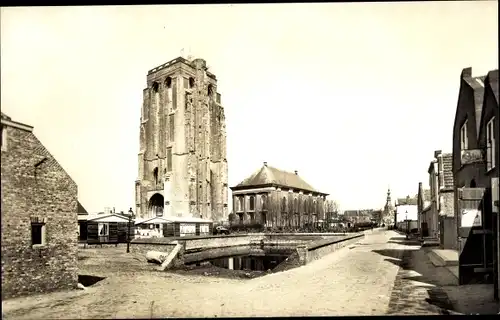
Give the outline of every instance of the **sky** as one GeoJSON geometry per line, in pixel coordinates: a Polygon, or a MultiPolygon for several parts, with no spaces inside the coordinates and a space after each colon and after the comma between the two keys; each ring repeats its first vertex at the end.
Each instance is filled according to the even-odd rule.
{"type": "Polygon", "coordinates": [[[79,200],[88,211],[96,212],[112,206],[119,211],[134,207],[134,184],[138,174],[140,112],[147,71],[181,55],[181,51],[206,60],[211,72],[217,76],[226,118],[229,186],[236,185],[267,162],[271,166],[290,171],[298,170],[300,176],[318,190],[330,194],[329,198],[338,202],[341,209],[383,208],[387,189],[391,188],[393,198],[417,194],[419,181],[428,186],[427,168],[435,150],[451,153],[453,125],[462,68],[472,67],[473,77],[498,68],[498,1],[440,2],[276,4],[50,7],[19,7],[1,8],[1,110],[14,120],[34,126],[34,133],[78,184],[79,200]]]}

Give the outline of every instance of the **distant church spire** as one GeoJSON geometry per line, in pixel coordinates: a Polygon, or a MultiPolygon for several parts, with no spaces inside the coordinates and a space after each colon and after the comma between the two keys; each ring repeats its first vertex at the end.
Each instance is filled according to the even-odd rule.
{"type": "Polygon", "coordinates": [[[391,197],[391,192],[390,188],[388,188],[386,202],[386,204],[390,204],[392,202],[391,197]]]}

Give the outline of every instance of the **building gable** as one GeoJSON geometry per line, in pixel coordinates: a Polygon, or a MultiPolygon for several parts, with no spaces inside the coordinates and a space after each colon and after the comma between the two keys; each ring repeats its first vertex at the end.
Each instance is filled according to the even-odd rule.
{"type": "Polygon", "coordinates": [[[460,81],[459,95],[455,115],[453,134],[453,172],[458,171],[461,167],[461,159],[460,136],[461,129],[466,119],[467,121],[467,133],[468,149],[477,149],[477,143],[479,123],[479,119],[482,109],[484,90],[484,76],[478,77],[472,77],[472,68],[469,67],[462,70],[460,81]]]}
{"type": "MultiPolygon", "coordinates": [[[[480,118],[480,123],[478,135],[479,140],[485,140],[485,135],[484,131],[487,123],[491,118],[493,116],[498,115],[499,111],[498,110],[499,106],[498,97],[499,92],[498,83],[498,69],[489,72],[485,80],[485,87],[483,103],[482,112],[480,118]]],[[[486,143],[484,141],[480,144],[486,143]]]]}

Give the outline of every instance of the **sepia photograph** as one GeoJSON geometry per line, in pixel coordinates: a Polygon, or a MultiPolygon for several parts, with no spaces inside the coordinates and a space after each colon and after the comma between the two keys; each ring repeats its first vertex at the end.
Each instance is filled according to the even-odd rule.
{"type": "Polygon", "coordinates": [[[500,315],[499,88],[498,0],[464,1],[153,4],[85,6],[0,6],[1,134],[1,288],[3,319],[105,319],[311,317],[446,315],[500,315]]]}

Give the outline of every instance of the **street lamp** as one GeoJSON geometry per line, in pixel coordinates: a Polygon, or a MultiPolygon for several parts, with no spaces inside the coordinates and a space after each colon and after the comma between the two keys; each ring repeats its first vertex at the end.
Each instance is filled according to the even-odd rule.
{"type": "Polygon", "coordinates": [[[128,226],[127,243],[127,251],[125,252],[129,253],[130,251],[130,242],[131,234],[130,236],[131,230],[131,223],[134,216],[134,214],[132,210],[132,208],[130,208],[128,212],[128,226]]]}

